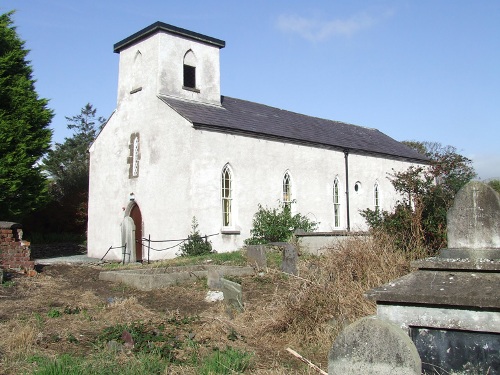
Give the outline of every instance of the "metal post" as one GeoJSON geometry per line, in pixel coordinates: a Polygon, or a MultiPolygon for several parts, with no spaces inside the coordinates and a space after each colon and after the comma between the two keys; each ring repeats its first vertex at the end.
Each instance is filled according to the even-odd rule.
{"type": "Polygon", "coordinates": [[[149,233],[148,238],[148,265],[150,262],[150,244],[151,242],[150,237],[151,237],[149,233]]]}

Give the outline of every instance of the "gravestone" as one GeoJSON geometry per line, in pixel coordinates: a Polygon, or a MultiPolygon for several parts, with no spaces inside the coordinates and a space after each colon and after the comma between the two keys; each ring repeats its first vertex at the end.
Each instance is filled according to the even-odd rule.
{"type": "Polygon", "coordinates": [[[267,251],[265,245],[250,245],[246,247],[247,263],[252,266],[256,267],[258,271],[262,270],[267,271],[267,251]]]}
{"type": "Polygon", "coordinates": [[[448,249],[442,250],[440,256],[443,258],[466,258],[479,259],[483,258],[494,259],[499,259],[500,255],[500,195],[494,191],[491,187],[479,182],[471,182],[458,192],[455,198],[453,206],[450,209],[447,216],[447,227],[448,249]]]}
{"type": "Polygon", "coordinates": [[[210,267],[207,271],[207,285],[209,289],[216,290],[221,290],[221,275],[218,268],[214,267],[210,267]]]}
{"type": "Polygon", "coordinates": [[[414,272],[366,293],[367,298],[377,301],[377,318],[396,324],[410,335],[417,348],[423,364],[423,374],[447,373],[460,374],[479,374],[500,375],[500,196],[488,186],[479,182],[471,182],[464,186],[457,194],[453,205],[447,215],[449,248],[440,251],[439,256],[413,262],[414,272]]]}
{"type": "Polygon", "coordinates": [[[298,251],[296,246],[287,242],[273,242],[268,245],[278,246],[282,248],[282,259],[281,270],[285,273],[296,275],[298,274],[297,264],[298,258],[298,251]]]}
{"type": "Polygon", "coordinates": [[[242,289],[240,284],[221,278],[220,283],[221,281],[221,287],[226,304],[230,313],[233,309],[241,313],[244,309],[242,298],[242,289]]]}
{"type": "Polygon", "coordinates": [[[328,362],[328,375],[421,375],[421,361],[415,346],[407,334],[396,325],[373,317],[367,317],[359,320],[346,327],[337,337],[329,353],[328,362]]]}
{"type": "Polygon", "coordinates": [[[123,220],[121,226],[122,255],[122,262],[127,263],[136,262],[135,241],[135,225],[133,220],[130,216],[126,216],[123,220]]]}

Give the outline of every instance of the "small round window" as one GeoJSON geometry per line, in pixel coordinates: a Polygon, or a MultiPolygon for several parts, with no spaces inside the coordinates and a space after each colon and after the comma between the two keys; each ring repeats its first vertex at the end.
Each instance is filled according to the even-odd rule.
{"type": "Polygon", "coordinates": [[[354,189],[356,193],[360,192],[361,188],[361,184],[359,181],[355,183],[354,188],[354,189]]]}

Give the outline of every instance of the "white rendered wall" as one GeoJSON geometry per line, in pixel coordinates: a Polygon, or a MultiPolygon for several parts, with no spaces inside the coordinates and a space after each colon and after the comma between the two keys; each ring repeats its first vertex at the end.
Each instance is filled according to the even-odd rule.
{"type": "MultiPolygon", "coordinates": [[[[143,236],[156,240],[186,238],[190,231],[192,216],[197,217],[201,234],[219,234],[209,239],[219,253],[238,249],[250,235],[253,217],[259,204],[275,208],[282,199],[282,183],[285,172],[289,171],[292,181],[293,212],[302,214],[319,223],[318,231],[343,230],[347,226],[345,160],[343,152],[260,139],[194,129],[191,123],[158,98],[158,93],[214,105],[220,105],[219,48],[161,32],[120,51],[118,102],[116,110],[90,149],[90,170],[88,240],[88,255],[101,258],[110,246],[121,246],[120,225],[130,205],[129,196],[132,192],[143,218],[143,236]],[[226,162],[231,166],[233,181],[233,224],[231,228],[222,228],[221,173],[226,162]],[[200,92],[183,89],[183,57],[189,49],[196,55],[196,85],[200,92]],[[133,133],[138,133],[140,138],[139,176],[134,178],[129,177],[130,140],[133,133]],[[333,199],[333,182],[337,176],[339,182],[340,214],[340,228],[334,228],[333,199]],[[227,229],[240,234],[220,234],[227,229]]],[[[400,171],[410,167],[409,163],[377,157],[362,156],[351,153],[349,157],[350,230],[364,230],[367,226],[359,213],[360,209],[374,208],[373,187],[378,181],[381,208],[391,210],[397,198],[387,175],[393,170],[400,171]],[[354,191],[355,182],[360,182],[361,187],[358,192],[354,191]]],[[[178,251],[178,247],[166,251],[150,253],[150,259],[173,258],[178,251]]],[[[121,259],[121,249],[115,249],[108,254],[107,259],[121,259]]],[[[157,249],[169,247],[174,243],[154,244],[157,249]]],[[[144,249],[143,258],[148,258],[144,249]]]]}
{"type": "Polygon", "coordinates": [[[122,100],[128,96],[131,91],[146,86],[152,88],[155,93],[193,100],[211,104],[220,105],[220,53],[219,48],[206,44],[197,42],[186,38],[174,37],[166,33],[158,33],[136,44],[130,46],[120,51],[118,95],[117,101],[119,106],[122,100]],[[196,59],[196,87],[200,91],[198,92],[183,89],[183,68],[184,56],[191,49],[196,59]]]}
{"type": "MultiPolygon", "coordinates": [[[[259,203],[265,206],[276,207],[282,198],[282,179],[286,170],[292,176],[292,197],[296,202],[293,207],[294,212],[299,212],[320,223],[318,231],[330,231],[334,229],[333,204],[333,180],[338,176],[341,208],[341,229],[345,229],[347,224],[345,192],[345,160],[343,152],[194,129],[191,124],[154,96],[146,101],[146,92],[140,92],[130,96],[114,115],[91,149],[91,173],[89,209],[89,255],[99,257],[112,245],[120,245],[120,225],[132,191],[144,217],[143,235],[154,240],[185,238],[189,234],[192,216],[196,217],[202,234],[213,234],[222,232],[221,173],[226,162],[230,164],[233,174],[233,229],[241,233],[210,237],[214,248],[220,252],[235,250],[241,247],[245,238],[249,238],[253,217],[259,203]],[[138,178],[129,178],[127,161],[130,134],[140,132],[140,166],[138,178]],[[139,106],[143,111],[127,110],[139,106]]],[[[373,185],[378,181],[381,209],[391,209],[397,197],[387,177],[387,172],[408,168],[409,163],[387,159],[349,154],[350,220],[352,230],[366,230],[366,225],[358,210],[373,207],[373,185]],[[358,181],[362,188],[355,194],[353,185],[358,181]]],[[[150,252],[151,259],[173,258],[178,248],[162,252],[150,252]]],[[[153,245],[159,250],[170,244],[153,245]]],[[[120,250],[116,250],[113,256],[119,259],[120,250]]]]}

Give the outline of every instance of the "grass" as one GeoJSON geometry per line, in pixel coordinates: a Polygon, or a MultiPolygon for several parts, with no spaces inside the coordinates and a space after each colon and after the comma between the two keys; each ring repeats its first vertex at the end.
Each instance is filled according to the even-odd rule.
{"type": "MultiPolygon", "coordinates": [[[[25,318],[15,317],[0,324],[2,361],[0,369],[4,373],[45,374],[179,374],[190,375],[246,373],[265,374],[312,374],[311,370],[282,351],[289,346],[325,370],[326,358],[335,337],[345,326],[361,317],[375,313],[375,304],[362,296],[366,291],[409,272],[409,262],[418,255],[400,252],[388,236],[378,235],[351,238],[329,249],[321,256],[299,256],[298,277],[283,274],[280,270],[281,251],[268,251],[268,273],[240,278],[244,291],[245,311],[228,318],[223,305],[214,304],[203,308],[200,317],[178,312],[175,302],[162,311],[144,303],[143,297],[153,296],[153,302],[174,294],[194,304],[203,299],[205,284],[174,286],[165,290],[148,293],[124,289],[114,303],[105,303],[107,297],[114,297],[118,287],[109,286],[109,295],[96,295],[91,289],[74,293],[79,286],[69,279],[46,276],[42,272],[38,278],[20,278],[13,287],[23,299],[18,302],[26,312],[25,318]],[[129,332],[134,345],[127,347],[123,334],[129,332]],[[57,288],[66,285],[62,294],[57,288]],[[109,342],[114,342],[112,350],[108,349],[109,342]]],[[[229,264],[242,265],[246,263],[244,250],[232,253],[212,254],[190,258],[185,257],[154,263],[151,267],[163,267],[194,264],[229,264]]]]}
{"type": "Polygon", "coordinates": [[[199,375],[226,374],[244,373],[251,366],[252,355],[230,347],[228,347],[222,351],[217,349],[210,355],[203,359],[203,363],[199,370],[199,375]]]}
{"type": "Polygon", "coordinates": [[[45,375],[109,375],[113,374],[128,375],[155,374],[164,374],[167,363],[159,357],[149,354],[140,354],[136,356],[112,355],[108,352],[102,352],[85,357],[81,357],[64,354],[56,358],[52,358],[44,356],[34,356],[29,359],[34,368],[30,374],[45,375]]]}

